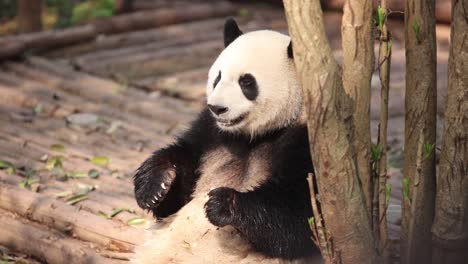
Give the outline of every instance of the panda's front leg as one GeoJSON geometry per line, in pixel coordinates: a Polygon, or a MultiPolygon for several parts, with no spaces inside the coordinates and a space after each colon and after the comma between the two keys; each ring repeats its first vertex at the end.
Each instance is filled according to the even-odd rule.
{"type": "Polygon", "coordinates": [[[134,176],[135,194],[136,199],[139,206],[144,209],[152,209],[157,208],[166,197],[176,177],[176,166],[167,154],[165,150],[156,152],[141,165],[134,176]]]}
{"type": "Polygon", "coordinates": [[[138,204],[141,208],[151,210],[156,217],[166,217],[176,212],[190,200],[194,185],[199,176],[197,172],[197,157],[193,155],[193,151],[188,151],[194,148],[180,141],[178,143],[156,152],[143,163],[137,171],[134,177],[135,195],[138,204]]]}

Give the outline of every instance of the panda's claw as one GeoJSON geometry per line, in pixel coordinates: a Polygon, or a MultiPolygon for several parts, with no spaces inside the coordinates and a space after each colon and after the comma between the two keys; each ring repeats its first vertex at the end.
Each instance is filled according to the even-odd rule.
{"type": "Polygon", "coordinates": [[[168,168],[163,168],[150,164],[148,168],[141,169],[136,173],[134,181],[135,185],[135,196],[138,204],[141,208],[146,209],[154,209],[158,207],[164,200],[167,194],[170,190],[173,183],[175,179],[176,175],[175,169],[171,166],[168,168]]]}

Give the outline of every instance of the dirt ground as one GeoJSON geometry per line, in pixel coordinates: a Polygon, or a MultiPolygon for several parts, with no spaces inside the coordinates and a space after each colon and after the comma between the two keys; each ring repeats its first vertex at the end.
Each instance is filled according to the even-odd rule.
{"type": "MultiPolygon", "coordinates": [[[[27,263],[45,262],[54,263],[95,263],[126,263],[134,246],[142,243],[145,228],[151,223],[152,217],[138,208],[134,199],[131,178],[135,169],[152,151],[167,144],[190,123],[204,105],[204,89],[208,68],[222,48],[222,26],[225,18],[208,18],[198,21],[127,33],[100,36],[94,40],[62,48],[35,53],[20,60],[0,61],[0,165],[0,263],[22,262],[27,263]]],[[[393,186],[388,215],[391,239],[398,243],[404,132],[404,97],[405,87],[404,34],[402,21],[394,20],[389,22],[393,40],[389,110],[389,181],[393,186]]],[[[237,18],[244,31],[267,28],[287,32],[287,25],[281,9],[267,5],[243,5],[238,8],[237,18]]],[[[439,25],[437,29],[438,47],[438,134],[440,139],[446,91],[449,29],[448,25],[439,25]]],[[[325,23],[331,44],[339,61],[341,56],[340,24],[341,14],[326,12],[325,23]]],[[[377,132],[380,99],[380,83],[376,72],[372,81],[372,130],[374,138],[377,132]]]]}

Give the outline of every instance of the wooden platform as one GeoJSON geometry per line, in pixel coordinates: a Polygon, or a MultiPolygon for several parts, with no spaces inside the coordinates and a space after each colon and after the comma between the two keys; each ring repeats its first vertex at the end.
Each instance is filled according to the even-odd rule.
{"type": "MultiPolygon", "coordinates": [[[[203,107],[205,82],[208,68],[222,48],[222,26],[225,18],[207,18],[198,21],[112,35],[101,35],[93,40],[71,46],[45,51],[17,60],[0,62],[0,251],[8,251],[12,261],[59,263],[120,263],[127,262],[135,245],[143,243],[144,229],[152,223],[152,217],[137,207],[133,194],[132,175],[136,168],[152,151],[170,143],[175,135],[182,131],[203,107]]],[[[262,5],[258,6],[240,6],[237,18],[244,31],[269,28],[286,32],[287,26],[281,9],[262,5]]],[[[393,98],[393,121],[401,123],[402,66],[404,61],[395,58],[395,68],[398,73],[392,77],[398,87],[391,91],[393,98]]],[[[326,14],[326,25],[334,48],[339,48],[340,14],[326,14]]],[[[402,140],[401,124],[389,133],[392,146],[398,155],[402,140]]],[[[401,39],[394,44],[396,55],[403,57],[401,39]]],[[[394,206],[398,207],[399,195],[395,194],[392,199],[394,206]]],[[[373,86],[377,97],[379,91],[377,81],[373,86]]],[[[393,216],[392,221],[396,223],[398,218],[393,216]]],[[[398,177],[399,169],[393,169],[398,177]]],[[[393,225],[395,235],[398,227],[393,225]]]]}

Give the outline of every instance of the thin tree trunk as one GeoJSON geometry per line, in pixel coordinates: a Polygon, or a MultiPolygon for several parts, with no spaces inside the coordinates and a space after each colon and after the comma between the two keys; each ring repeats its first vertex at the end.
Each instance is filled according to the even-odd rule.
{"type": "Polygon", "coordinates": [[[18,28],[20,33],[36,32],[42,30],[42,0],[17,0],[17,18],[18,28]]]}
{"type": "Polygon", "coordinates": [[[406,109],[405,124],[404,176],[403,183],[401,250],[401,257],[402,263],[431,263],[431,229],[434,212],[435,186],[435,150],[436,128],[436,52],[434,0],[407,0],[405,7],[405,34],[406,56],[406,86],[405,105],[406,109]]]}
{"type": "Polygon", "coordinates": [[[371,224],[372,206],[372,180],[370,168],[370,145],[371,141],[370,136],[370,107],[371,81],[374,64],[374,52],[372,30],[373,23],[372,8],[372,1],[366,1],[350,0],[345,3],[342,24],[343,69],[343,84],[345,91],[354,101],[353,124],[354,122],[354,145],[357,156],[357,167],[367,208],[369,221],[371,224]]]}
{"type": "Polygon", "coordinates": [[[363,194],[360,186],[353,145],[349,137],[352,125],[352,112],[351,103],[343,88],[341,70],[333,56],[325,34],[322,13],[319,0],[284,0],[289,30],[292,37],[295,62],[298,73],[302,80],[305,105],[308,115],[308,123],[310,146],[316,173],[321,208],[324,216],[325,227],[333,246],[335,261],[342,263],[377,263],[378,258],[370,225],[363,194]]]}
{"type": "Polygon", "coordinates": [[[387,198],[390,194],[387,191],[387,138],[388,116],[388,108],[390,77],[390,72],[392,45],[386,22],[388,13],[387,0],[382,0],[380,7],[384,14],[380,30],[381,30],[380,40],[379,57],[378,61],[379,67],[379,75],[381,83],[381,103],[378,142],[381,154],[378,161],[378,180],[378,203],[378,230],[379,247],[384,263],[390,263],[390,251],[388,238],[387,217],[386,215],[388,206],[387,202],[387,198]]]}
{"type": "Polygon", "coordinates": [[[433,243],[433,263],[438,264],[448,263],[453,264],[468,263],[468,113],[468,13],[468,4],[466,0],[452,0],[452,6],[451,45],[449,61],[448,92],[447,103],[445,113],[445,121],[442,150],[440,155],[439,172],[437,179],[437,190],[434,223],[432,227],[433,243]]]}

